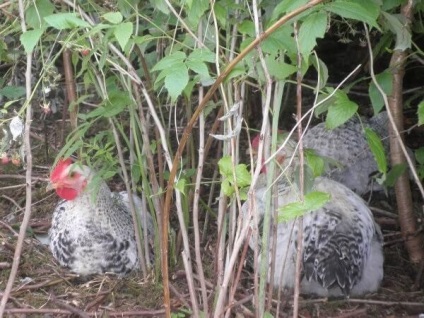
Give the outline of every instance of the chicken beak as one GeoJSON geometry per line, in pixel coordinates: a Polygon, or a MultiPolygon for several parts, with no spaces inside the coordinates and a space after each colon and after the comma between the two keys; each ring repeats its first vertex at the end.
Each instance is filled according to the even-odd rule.
{"type": "Polygon", "coordinates": [[[245,155],[250,155],[251,153],[253,157],[257,157],[258,153],[257,150],[253,149],[250,149],[248,148],[245,153],[247,154],[245,155]]]}
{"type": "Polygon", "coordinates": [[[57,188],[57,184],[49,182],[49,183],[46,188],[46,192],[53,190],[55,190],[57,188]]]}

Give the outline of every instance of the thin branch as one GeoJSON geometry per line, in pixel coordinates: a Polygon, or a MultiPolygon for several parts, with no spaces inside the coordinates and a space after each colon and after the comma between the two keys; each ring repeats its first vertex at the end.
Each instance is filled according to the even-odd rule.
{"type": "MultiPolygon", "coordinates": [[[[204,154],[205,132],[205,121],[204,114],[201,114],[199,118],[199,139],[198,162],[194,195],[193,204],[193,226],[195,242],[195,256],[197,271],[200,277],[200,283],[203,302],[203,311],[208,314],[209,311],[208,306],[208,302],[206,286],[201,254],[200,238],[199,221],[199,208],[200,192],[204,161],[204,154]]],[[[199,100],[203,93],[203,89],[201,86],[199,89],[199,100]]]]}
{"type": "MultiPolygon", "coordinates": [[[[16,247],[12,266],[4,293],[0,305],[0,317],[2,317],[16,277],[20,261],[20,258],[27,229],[31,215],[32,191],[32,159],[30,135],[30,130],[32,119],[32,109],[30,101],[31,91],[31,78],[32,54],[28,52],[26,62],[26,70],[25,74],[26,86],[26,94],[27,98],[24,106],[26,106],[26,116],[24,132],[24,142],[26,154],[26,201],[24,217],[21,225],[16,247]]],[[[27,29],[25,19],[25,9],[23,0],[19,0],[19,12],[21,23],[22,32],[25,33],[27,29]]]]}
{"type": "MultiPolygon", "coordinates": [[[[113,133],[115,142],[117,147],[118,157],[120,164],[127,193],[128,193],[128,199],[131,213],[133,221],[133,225],[135,234],[138,256],[144,278],[147,276],[147,269],[141,241],[140,233],[137,220],[138,220],[131,188],[129,178],[126,169],[123,154],[121,143],[119,139],[119,135],[112,119],[109,120],[113,133]]],[[[147,227],[143,230],[147,231],[147,227]]]]}

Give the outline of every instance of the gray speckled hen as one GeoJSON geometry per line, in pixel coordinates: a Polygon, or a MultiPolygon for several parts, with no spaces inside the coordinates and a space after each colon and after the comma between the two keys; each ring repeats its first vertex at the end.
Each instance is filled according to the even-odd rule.
{"type": "MultiPolygon", "coordinates": [[[[318,155],[329,158],[336,161],[339,166],[332,169],[327,174],[328,177],[343,184],[358,194],[361,195],[371,190],[371,175],[378,171],[377,165],[369,147],[363,131],[364,126],[372,129],[382,138],[384,138],[383,142],[387,152],[388,146],[388,117],[386,112],[382,112],[370,119],[363,118],[361,121],[356,117],[352,118],[344,124],[332,130],[326,128],[325,123],[321,123],[307,130],[304,136],[303,143],[303,147],[315,150],[318,155]]],[[[374,183],[374,190],[379,189],[378,185],[374,183]]]]}
{"type": "MultiPolygon", "coordinates": [[[[67,266],[75,273],[83,275],[111,272],[121,275],[128,273],[139,266],[132,218],[128,203],[128,196],[126,192],[119,193],[112,193],[105,182],[101,181],[97,192],[93,193],[95,187],[88,187],[94,176],[93,171],[88,167],[74,163],[69,159],[59,161],[51,175],[49,188],[54,188],[59,196],[64,199],[56,207],[53,214],[52,226],[49,232],[50,240],[50,248],[54,256],[62,266],[67,266]]],[[[140,214],[146,216],[147,232],[149,243],[153,241],[154,230],[151,215],[141,207],[139,197],[133,196],[136,208],[140,214]]]]}
{"type": "MultiPolygon", "coordinates": [[[[378,225],[374,221],[372,214],[365,202],[351,190],[338,182],[325,177],[319,177],[314,180],[312,190],[330,193],[330,199],[323,207],[306,213],[303,217],[303,245],[301,290],[302,294],[311,294],[325,297],[330,296],[358,296],[375,291],[379,288],[383,275],[382,235],[378,225]]],[[[275,228],[277,241],[275,255],[271,252],[271,248],[267,251],[260,250],[260,255],[266,252],[271,255],[270,260],[275,259],[275,274],[272,282],[275,287],[294,288],[295,274],[296,244],[299,221],[292,221],[277,223],[275,228]]],[[[251,220],[249,216],[256,213],[260,220],[264,217],[265,209],[264,195],[268,189],[265,184],[265,174],[262,174],[255,189],[255,206],[246,201],[242,207],[242,216],[245,220],[251,220]],[[249,213],[249,205],[256,208],[249,213]]],[[[299,201],[299,191],[292,177],[281,179],[277,184],[277,208],[290,203],[299,201]]],[[[251,238],[249,244],[251,248],[255,248],[255,239],[251,238]]],[[[286,158],[293,152],[286,149],[284,154],[286,158]]]]}

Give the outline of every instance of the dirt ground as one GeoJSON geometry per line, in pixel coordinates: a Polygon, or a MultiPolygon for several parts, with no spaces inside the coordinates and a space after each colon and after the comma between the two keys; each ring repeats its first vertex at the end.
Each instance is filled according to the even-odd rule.
{"type": "MultiPolygon", "coordinates": [[[[31,220],[20,261],[19,269],[6,311],[7,317],[163,317],[162,287],[153,273],[144,279],[139,272],[122,279],[111,275],[101,275],[85,278],[78,277],[56,263],[47,247],[37,239],[47,233],[53,209],[58,200],[54,193],[46,193],[45,188],[53,156],[46,157],[42,142],[36,142],[43,137],[35,134],[34,164],[33,205],[31,220]]],[[[424,294],[420,269],[410,265],[401,237],[394,202],[385,196],[373,197],[371,205],[379,208],[375,214],[376,220],[381,225],[385,238],[385,252],[384,280],[379,292],[360,299],[338,300],[316,299],[301,299],[301,317],[417,317],[424,312],[424,294]]],[[[0,290],[4,290],[9,275],[25,203],[25,171],[23,166],[0,165],[0,290]]],[[[173,311],[176,317],[188,317],[190,300],[184,272],[177,266],[171,273],[171,291],[173,311]]],[[[238,303],[233,310],[241,317],[255,316],[249,302],[243,303],[244,300],[250,300],[252,294],[253,274],[244,268],[241,285],[235,296],[238,303]]],[[[202,251],[206,263],[212,264],[214,259],[213,248],[215,243],[212,237],[202,251]]],[[[289,316],[292,308],[290,295],[285,295],[282,301],[279,317],[289,316]]],[[[214,279],[213,270],[208,270],[207,280],[213,285],[214,279]]],[[[417,214],[422,204],[417,200],[417,214]]],[[[34,122],[35,128],[41,123],[34,122]]]]}

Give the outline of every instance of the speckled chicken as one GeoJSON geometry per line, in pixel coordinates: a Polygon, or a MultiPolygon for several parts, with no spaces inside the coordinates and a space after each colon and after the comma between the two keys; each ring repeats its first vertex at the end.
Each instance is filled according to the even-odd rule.
{"type": "MultiPolygon", "coordinates": [[[[102,179],[97,188],[91,185],[95,174],[89,167],[74,163],[69,159],[59,161],[51,174],[49,188],[54,189],[63,200],[56,207],[53,213],[52,226],[49,232],[50,242],[50,248],[54,256],[62,266],[68,267],[77,274],[85,275],[108,272],[124,275],[139,267],[133,222],[129,206],[128,196],[127,192],[115,193],[111,192],[106,183],[102,179]]],[[[148,240],[152,245],[154,232],[153,222],[149,213],[143,209],[140,199],[134,195],[134,203],[140,216],[146,218],[145,222],[148,240]]]]}
{"type": "Polygon", "coordinates": [[[370,119],[363,118],[360,120],[356,117],[352,118],[344,124],[334,129],[330,130],[325,127],[325,123],[321,123],[308,129],[303,138],[303,147],[313,149],[320,156],[329,158],[337,162],[337,165],[327,172],[326,176],[343,184],[361,196],[372,189],[376,190],[381,188],[376,183],[372,184],[372,175],[378,171],[377,164],[367,142],[364,132],[364,127],[368,127],[374,130],[382,139],[387,152],[388,150],[388,117],[386,112],[382,112],[370,119]]]}
{"type": "MultiPolygon", "coordinates": [[[[318,191],[330,194],[330,200],[322,207],[304,214],[303,219],[303,239],[301,293],[326,297],[343,296],[347,297],[351,295],[358,296],[375,291],[379,288],[383,275],[382,235],[379,226],[375,223],[370,210],[364,201],[351,190],[338,182],[325,177],[318,177],[313,182],[312,191],[318,191]]],[[[270,229],[275,229],[275,233],[271,231],[270,236],[276,235],[276,253],[271,253],[271,243],[269,250],[265,251],[259,247],[260,258],[266,252],[275,262],[275,274],[272,282],[275,287],[293,288],[295,281],[295,268],[299,220],[292,220],[285,222],[280,222],[270,229]]],[[[264,216],[265,210],[265,197],[266,191],[270,191],[266,184],[264,172],[260,177],[255,189],[254,204],[248,201],[243,204],[241,213],[244,220],[249,220],[253,227],[252,215],[257,214],[260,223],[264,216]]],[[[277,209],[286,204],[299,201],[299,192],[296,182],[293,177],[293,171],[277,182],[277,209]]],[[[285,158],[293,153],[291,146],[286,146],[280,155],[285,158]]],[[[253,250],[257,244],[253,235],[248,244],[253,250]]],[[[296,157],[293,163],[296,164],[296,157]]]]}

